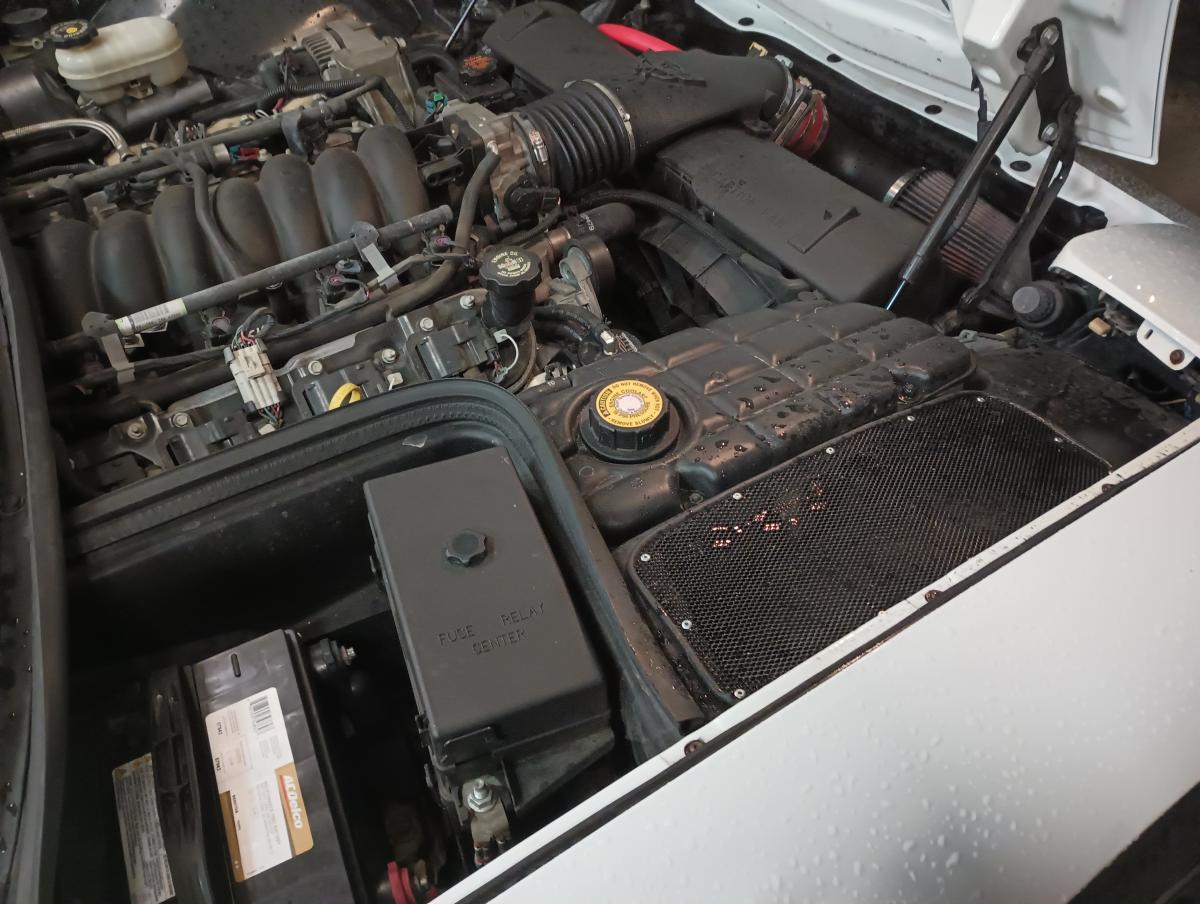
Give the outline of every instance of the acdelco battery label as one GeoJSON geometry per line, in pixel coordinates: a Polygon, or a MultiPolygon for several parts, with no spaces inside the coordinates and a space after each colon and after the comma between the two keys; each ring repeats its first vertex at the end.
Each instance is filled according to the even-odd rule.
{"type": "Polygon", "coordinates": [[[151,754],[146,754],[113,770],[112,777],[131,904],[162,904],[176,895],[164,845],[155,794],[153,764],[151,754]]]}
{"type": "Polygon", "coordinates": [[[208,715],[205,720],[235,881],[242,882],[313,848],[313,838],[276,688],[269,688],[208,715]]]}

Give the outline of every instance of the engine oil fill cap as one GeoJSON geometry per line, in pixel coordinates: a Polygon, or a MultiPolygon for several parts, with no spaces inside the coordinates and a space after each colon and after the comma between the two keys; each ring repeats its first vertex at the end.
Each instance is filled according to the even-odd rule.
{"type": "Polygon", "coordinates": [[[594,394],[580,430],[583,441],[593,452],[609,460],[635,462],[657,457],[670,445],[678,431],[678,419],[670,403],[657,388],[642,380],[620,379],[603,385],[594,394]]]}

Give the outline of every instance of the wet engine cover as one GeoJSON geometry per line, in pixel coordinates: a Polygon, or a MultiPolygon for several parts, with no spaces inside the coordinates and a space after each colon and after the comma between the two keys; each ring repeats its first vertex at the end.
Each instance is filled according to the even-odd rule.
{"type": "Polygon", "coordinates": [[[789,304],[730,317],[649,343],[639,351],[606,359],[530,390],[522,395],[558,445],[600,527],[611,543],[619,542],[823,442],[927,398],[966,379],[974,369],[974,356],[965,346],[926,325],[865,304],[836,304],[812,291],[789,304]],[[589,410],[609,383],[638,379],[660,391],[677,423],[666,444],[646,444],[652,456],[635,462],[600,454],[585,425],[595,419],[589,410]]]}

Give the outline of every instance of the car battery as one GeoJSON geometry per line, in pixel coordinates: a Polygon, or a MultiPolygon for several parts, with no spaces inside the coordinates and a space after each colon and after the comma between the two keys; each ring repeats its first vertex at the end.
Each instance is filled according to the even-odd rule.
{"type": "Polygon", "coordinates": [[[156,786],[164,840],[180,898],[241,904],[358,902],[366,898],[346,829],[346,819],[333,775],[296,635],[280,629],[182,669],[156,675],[152,685],[156,786]]]}

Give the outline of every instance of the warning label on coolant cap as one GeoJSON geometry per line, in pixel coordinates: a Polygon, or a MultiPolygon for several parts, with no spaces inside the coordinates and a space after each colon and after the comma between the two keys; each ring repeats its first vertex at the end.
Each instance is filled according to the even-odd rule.
{"type": "Polygon", "coordinates": [[[208,715],[205,720],[224,825],[235,881],[242,882],[313,848],[313,838],[276,688],[269,688],[208,715]]]}
{"type": "Polygon", "coordinates": [[[174,896],[175,892],[164,844],[155,796],[152,756],[148,753],[113,770],[112,777],[131,904],[161,904],[174,896]]]}

